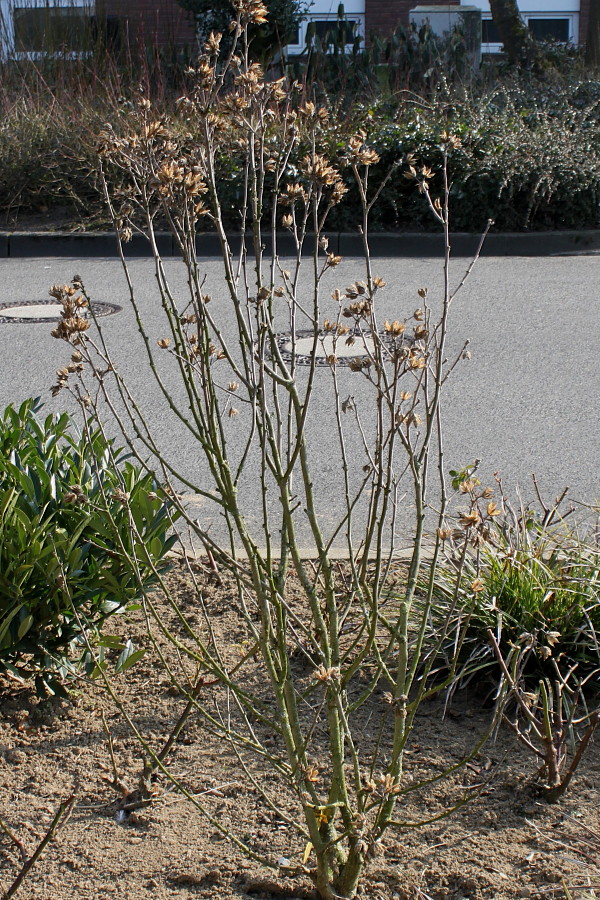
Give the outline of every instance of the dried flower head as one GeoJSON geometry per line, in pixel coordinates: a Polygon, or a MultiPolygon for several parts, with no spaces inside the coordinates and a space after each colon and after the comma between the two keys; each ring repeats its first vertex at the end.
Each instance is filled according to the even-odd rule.
{"type": "Polygon", "coordinates": [[[318,767],[314,765],[308,765],[304,771],[305,779],[311,783],[317,783],[321,780],[318,767]]]}
{"type": "Polygon", "coordinates": [[[391,323],[387,320],[385,320],[384,325],[384,330],[389,334],[396,336],[400,336],[405,332],[406,328],[406,324],[397,320],[391,323]]]}
{"type": "Polygon", "coordinates": [[[460,138],[456,135],[451,134],[444,130],[440,136],[441,144],[449,148],[456,149],[461,146],[461,142],[460,138]]]}
{"type": "Polygon", "coordinates": [[[332,166],[329,163],[325,157],[319,154],[314,154],[312,157],[308,155],[303,158],[301,166],[308,179],[319,186],[330,187],[339,184],[341,180],[338,171],[332,166]]]}
{"type": "Polygon", "coordinates": [[[396,783],[394,776],[390,774],[381,774],[378,779],[378,783],[381,793],[385,796],[393,795],[398,793],[400,789],[400,785],[396,783]]]}
{"type": "Polygon", "coordinates": [[[356,164],[368,166],[378,163],[380,158],[378,153],[365,144],[366,137],[366,133],[361,130],[351,137],[349,141],[349,155],[351,160],[356,164]]]}
{"type": "Polygon", "coordinates": [[[222,34],[219,32],[215,33],[211,32],[207,41],[204,46],[205,52],[212,55],[217,55],[219,51],[222,38],[222,34]]]}
{"type": "Polygon", "coordinates": [[[321,664],[313,673],[313,677],[318,681],[324,683],[328,683],[339,678],[340,674],[339,668],[335,667],[327,668],[321,664]]]}
{"type": "Polygon", "coordinates": [[[362,301],[357,301],[351,304],[343,310],[342,315],[347,318],[359,318],[366,317],[369,313],[371,309],[371,304],[367,299],[362,301]]]}
{"type": "Polygon", "coordinates": [[[352,284],[345,289],[345,296],[349,299],[356,299],[359,295],[361,296],[366,294],[368,289],[367,285],[364,281],[359,281],[352,284]]]}
{"type": "Polygon", "coordinates": [[[477,509],[473,509],[472,511],[465,512],[460,515],[458,520],[460,525],[465,529],[471,528],[477,525],[481,520],[479,512],[477,509]]]}
{"type": "Polygon", "coordinates": [[[77,293],[76,289],[71,285],[53,285],[48,293],[62,304],[61,319],[55,329],[51,333],[53,337],[65,340],[75,344],[80,342],[82,334],[90,328],[91,323],[85,314],[89,306],[87,299],[77,293]]]}
{"type": "Polygon", "coordinates": [[[419,355],[418,351],[414,350],[410,350],[409,361],[409,365],[411,369],[415,370],[424,369],[426,365],[426,361],[425,356],[419,355]]]}

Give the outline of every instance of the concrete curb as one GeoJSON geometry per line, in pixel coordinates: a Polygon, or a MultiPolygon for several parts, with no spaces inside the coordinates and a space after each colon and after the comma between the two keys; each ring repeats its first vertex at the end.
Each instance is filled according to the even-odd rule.
{"type": "MultiPolygon", "coordinates": [[[[396,549],[391,556],[393,560],[401,564],[407,564],[412,560],[413,549],[410,547],[396,549]]],[[[328,553],[329,560],[344,562],[350,560],[350,555],[346,547],[332,547],[328,553]]],[[[189,561],[207,559],[206,551],[202,548],[196,548],[189,546],[185,546],[185,554],[189,561]]],[[[432,538],[422,546],[421,557],[423,562],[430,561],[433,555],[434,547],[434,542],[432,538]]],[[[302,560],[318,560],[319,556],[315,548],[299,548],[299,555],[302,560]]],[[[173,549],[168,552],[168,557],[175,559],[183,559],[183,551],[179,546],[177,550],[173,549]]],[[[236,558],[241,562],[247,561],[248,555],[243,549],[236,547],[236,558]]],[[[262,547],[257,550],[264,559],[267,555],[267,549],[262,547]]],[[[271,555],[274,560],[279,560],[280,556],[276,553],[271,555]]],[[[371,553],[368,558],[376,559],[376,553],[371,553]]],[[[357,558],[361,558],[360,552],[357,558]]]]}
{"type": "MultiPolygon", "coordinates": [[[[118,255],[116,238],[112,232],[92,233],[58,233],[0,232],[0,258],[70,257],[75,258],[114,257],[118,255]]],[[[523,233],[495,233],[488,235],[481,256],[512,257],[540,257],[577,254],[600,254],[600,230],[523,233]]],[[[369,240],[372,257],[439,257],[443,252],[443,238],[441,234],[389,233],[373,233],[369,240]]],[[[357,233],[329,233],[329,250],[343,256],[362,256],[362,238],[357,233]]],[[[456,257],[472,257],[477,249],[480,238],[478,234],[455,233],[451,235],[452,254],[456,257]]],[[[198,257],[220,257],[219,238],[214,232],[197,234],[196,244],[198,257]]],[[[152,256],[148,242],[138,234],[123,248],[127,257],[148,257],[152,256]]],[[[157,246],[164,257],[179,256],[178,248],[171,233],[156,233],[157,246]]],[[[296,255],[291,235],[286,232],[277,236],[279,254],[283,257],[296,255]]],[[[234,235],[230,240],[232,252],[239,252],[241,235],[234,235]]],[[[265,237],[265,251],[270,252],[271,240],[265,237]]],[[[312,252],[312,240],[306,242],[306,253],[312,252]]]]}

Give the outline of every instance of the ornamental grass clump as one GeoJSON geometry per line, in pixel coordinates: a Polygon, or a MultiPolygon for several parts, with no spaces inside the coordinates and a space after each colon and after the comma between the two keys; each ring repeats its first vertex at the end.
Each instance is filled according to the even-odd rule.
{"type": "Polygon", "coordinates": [[[498,712],[539,764],[532,778],[548,801],[553,803],[565,793],[600,722],[600,556],[594,530],[578,532],[569,528],[568,517],[574,510],[561,511],[566,492],[550,507],[543,501],[534,478],[540,511],[523,506],[517,511],[500,490],[500,500],[493,500],[491,488],[482,488],[473,466],[451,473],[454,485],[466,504],[459,518],[460,529],[443,528],[444,556],[433,578],[432,631],[436,633],[436,624],[453,616],[459,643],[446,644],[436,663],[439,677],[454,674],[450,694],[476,677],[479,686],[488,683],[488,697],[494,696],[498,712]]]}
{"type": "Polygon", "coordinates": [[[596,680],[588,677],[600,668],[600,552],[593,529],[569,527],[569,516],[574,509],[563,510],[565,495],[551,508],[538,496],[538,508],[529,505],[516,508],[501,492],[500,500],[491,500],[492,489],[482,487],[474,472],[452,472],[454,482],[466,506],[460,520],[467,530],[445,532],[444,561],[437,569],[434,586],[435,608],[442,621],[453,604],[461,611],[467,605],[470,612],[463,622],[464,635],[461,670],[464,678],[483,670],[494,680],[498,673],[496,655],[488,637],[489,628],[497,634],[500,652],[505,656],[527,636],[527,664],[521,673],[525,681],[535,686],[540,676],[554,675],[554,664],[557,659],[565,671],[574,665],[588,684],[587,692],[595,690],[596,680]],[[463,572],[458,585],[455,575],[459,568],[463,572]]]}
{"type": "Polygon", "coordinates": [[[138,543],[123,548],[121,559],[136,573],[140,558],[155,571],[162,599],[140,586],[150,637],[168,675],[184,699],[177,734],[191,715],[233,755],[240,778],[290,830],[289,854],[277,859],[258,849],[242,830],[226,824],[167,762],[123,703],[105,669],[104,682],[146,750],[146,768],[171,782],[246,854],[283,873],[309,876],[322,900],[354,898],[363,873],[390,829],[414,827],[445,815],[473,795],[463,784],[452,802],[414,821],[403,814],[404,797],[448,778],[461,764],[456,762],[421,783],[406,775],[404,757],[421,704],[453,679],[430,679],[437,649],[451,642],[452,614],[431,629],[432,592],[442,539],[438,534],[428,555],[424,551],[426,527],[442,525],[447,503],[442,454],[442,396],[444,384],[466,354],[447,357],[449,318],[459,290],[450,288],[447,160],[459,145],[452,133],[441,136],[443,191],[432,194],[429,169],[408,164],[405,175],[419,191],[445,236],[442,288],[435,296],[416,284],[413,299],[386,298],[386,281],[373,267],[369,251],[369,215],[383,183],[399,175],[393,167],[372,191],[369,174],[380,158],[359,130],[333,156],[325,154],[328,114],[281,79],[269,80],[249,55],[246,30],[266,15],[261,0],[236,0],[230,54],[219,64],[220,35],[211,35],[194,72],[194,89],[179,102],[191,129],[181,134],[143,98],[134,128],[119,137],[108,127],[102,141],[106,197],[121,245],[136,231],[146,236],[153,253],[158,301],[149,321],[124,256],[123,263],[140,340],[137,365],[144,359],[156,393],[150,405],[133,397],[99,323],[82,330],[77,309],[90,303],[81,277],[57,294],[65,309],[55,336],[74,348],[83,365],[56,384],[101,421],[108,409],[135,457],[164,484],[182,520],[183,559],[194,587],[192,609],[183,606],[138,543]],[[356,217],[363,239],[363,259],[351,276],[327,233],[328,216],[347,192],[342,172],[355,179],[360,202],[356,217]],[[233,147],[243,161],[238,215],[243,237],[238,253],[225,229],[221,181],[214,161],[233,147]],[[235,590],[230,635],[218,631],[197,563],[189,560],[191,542],[216,579],[228,573],[235,590]],[[216,295],[195,251],[207,223],[217,232],[221,250],[220,295],[216,295]],[[180,252],[185,286],[175,289],[156,242],[155,222],[167,220],[180,252]],[[189,444],[188,465],[181,467],[151,426],[158,417],[176,444],[189,444]],[[339,512],[328,501],[324,483],[336,484],[339,512]],[[428,572],[424,602],[415,604],[417,583],[428,572]],[[411,537],[407,561],[397,559],[398,543],[411,537]],[[269,778],[256,775],[255,760],[268,768],[269,778]],[[401,532],[399,520],[410,509],[411,524],[401,532]],[[310,429],[320,428],[317,449],[310,429]]]}

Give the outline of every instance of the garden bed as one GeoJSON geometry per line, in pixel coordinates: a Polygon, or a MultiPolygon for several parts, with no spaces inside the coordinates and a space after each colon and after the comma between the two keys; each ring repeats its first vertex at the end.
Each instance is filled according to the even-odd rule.
{"type": "MultiPolygon", "coordinates": [[[[118,773],[125,784],[134,787],[140,772],[140,748],[100,683],[82,684],[70,701],[40,701],[31,689],[0,681],[0,816],[30,852],[50,823],[60,802],[76,790],[77,802],[70,818],[25,883],[20,895],[31,900],[89,900],[111,896],[132,900],[148,897],[187,900],[194,898],[306,897],[311,886],[304,876],[291,877],[247,860],[186,800],[163,779],[158,781],[156,801],[125,818],[120,811],[121,795],[107,782],[113,778],[103,715],[113,740],[118,773]]],[[[552,806],[543,801],[530,782],[535,764],[505,727],[494,742],[489,742],[474,760],[437,786],[407,795],[397,808],[398,817],[410,821],[434,815],[460,798],[465,786],[483,785],[476,798],[453,814],[423,828],[388,833],[361,886],[362,896],[371,900],[511,898],[565,896],[562,879],[571,885],[583,882],[587,873],[572,845],[584,826],[600,831],[600,744],[592,743],[564,800],[552,806]]],[[[171,769],[223,825],[230,825],[257,851],[273,859],[301,863],[305,848],[290,828],[266,808],[243,775],[234,753],[192,717],[171,757],[171,769]]],[[[458,693],[444,719],[441,700],[422,705],[407,754],[406,779],[432,776],[465,756],[489,721],[490,710],[481,691],[458,693]]],[[[155,748],[166,738],[185,702],[173,687],[151,647],[143,659],[112,682],[140,731],[155,748]]],[[[218,586],[205,575],[201,586],[218,637],[235,653],[243,644],[232,586],[224,579],[218,586]]],[[[186,571],[178,566],[168,575],[171,587],[192,625],[197,621],[197,599],[186,571]]],[[[19,869],[18,851],[7,836],[0,833],[2,883],[6,887],[19,869]]],[[[144,627],[140,612],[111,620],[111,629],[144,643],[144,627]]],[[[253,775],[263,784],[272,782],[273,772],[251,761],[253,775]]],[[[365,735],[370,724],[365,712],[365,735]]]]}

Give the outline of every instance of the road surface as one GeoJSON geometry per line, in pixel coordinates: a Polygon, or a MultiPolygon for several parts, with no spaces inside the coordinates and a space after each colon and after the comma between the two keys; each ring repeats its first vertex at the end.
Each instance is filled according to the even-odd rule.
{"type": "MultiPolygon", "coordinates": [[[[526,499],[533,497],[531,476],[534,472],[545,495],[550,499],[568,485],[572,498],[592,503],[600,499],[600,257],[594,254],[541,258],[481,258],[453,307],[448,353],[450,357],[468,337],[472,357],[457,368],[444,396],[446,470],[463,466],[479,457],[481,478],[487,484],[498,471],[512,492],[519,488],[526,499]]],[[[159,445],[190,478],[207,487],[206,470],[197,447],[186,436],[185,429],[169,418],[150,379],[127,299],[127,288],[119,261],[112,259],[0,259],[0,303],[46,301],[50,284],[67,282],[78,272],[94,300],[120,304],[124,311],[102,320],[104,332],[117,364],[153,423],[159,445]]],[[[65,407],[65,393],[52,400],[49,391],[56,369],[68,362],[68,348],[50,336],[52,323],[0,323],[0,407],[40,394],[50,411],[65,407]]],[[[309,446],[317,475],[316,484],[323,529],[329,534],[341,506],[339,468],[329,435],[331,427],[329,376],[325,369],[316,374],[319,381],[309,422],[309,446]]],[[[441,290],[441,264],[435,259],[376,259],[374,269],[388,284],[380,296],[380,318],[403,319],[419,304],[417,289],[426,285],[433,303],[441,290]]],[[[130,262],[131,276],[152,341],[164,336],[151,260],[135,259],[130,262]]],[[[213,296],[213,308],[226,333],[231,333],[233,319],[217,260],[206,261],[207,291],[213,296]]],[[[259,521],[256,458],[251,458],[241,494],[248,519],[254,527],[259,521]]],[[[348,259],[331,276],[331,285],[342,287],[363,275],[360,260],[348,259]]],[[[184,297],[185,276],[176,259],[164,263],[175,293],[184,297]]],[[[221,524],[204,502],[197,505],[197,514],[219,534],[221,524]]],[[[408,503],[397,520],[402,544],[407,542],[411,520],[408,503]]],[[[452,262],[452,282],[457,283],[465,270],[466,259],[452,262]]],[[[358,470],[362,461],[359,439],[350,451],[358,470]]],[[[356,375],[350,389],[361,403],[356,375]]],[[[301,542],[311,544],[307,529],[301,533],[301,542]]],[[[234,442],[237,425],[228,426],[234,442]]]]}

